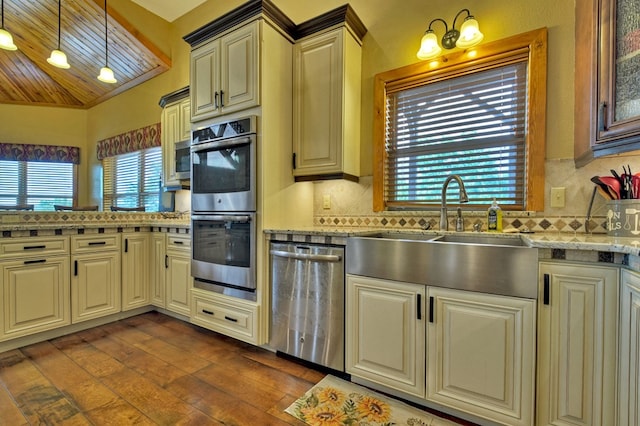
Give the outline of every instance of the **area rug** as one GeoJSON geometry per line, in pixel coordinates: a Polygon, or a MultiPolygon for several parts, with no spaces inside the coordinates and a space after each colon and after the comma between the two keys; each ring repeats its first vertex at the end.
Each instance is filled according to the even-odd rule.
{"type": "Polygon", "coordinates": [[[447,420],[437,417],[411,406],[382,395],[358,385],[348,382],[331,375],[328,375],[287,408],[285,412],[312,426],[365,425],[375,426],[379,425],[436,426],[448,426],[456,424],[447,420]]]}

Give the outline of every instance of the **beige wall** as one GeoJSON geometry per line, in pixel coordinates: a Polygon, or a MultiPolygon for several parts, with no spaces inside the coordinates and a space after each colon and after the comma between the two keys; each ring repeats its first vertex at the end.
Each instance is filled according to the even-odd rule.
{"type": "MultiPolygon", "coordinates": [[[[574,0],[516,0],[508,2],[501,0],[468,1],[434,0],[427,2],[423,0],[350,0],[349,2],[369,30],[363,43],[363,88],[361,132],[362,136],[362,175],[370,175],[372,170],[372,83],[374,74],[416,62],[415,54],[420,39],[430,20],[440,17],[451,23],[457,11],[468,7],[478,20],[487,42],[542,27],[548,27],[549,39],[547,156],[549,160],[573,158],[573,120],[574,0]]],[[[129,0],[111,0],[110,5],[116,9],[172,59],[172,68],[167,72],[87,111],[0,105],[0,110],[15,119],[4,121],[0,131],[0,140],[8,140],[19,137],[28,142],[48,135],[52,143],[73,141],[83,148],[83,173],[81,183],[81,203],[96,202],[100,192],[100,173],[95,160],[95,141],[159,121],[160,111],[158,100],[162,95],[188,85],[189,63],[189,45],[182,40],[183,36],[243,3],[243,0],[207,1],[193,11],[170,24],[152,15],[129,0]],[[38,125],[25,126],[29,120],[38,125]],[[38,127],[48,127],[50,131],[38,127]]],[[[295,0],[272,0],[294,22],[299,23],[344,4],[344,0],[305,1],[295,0]]],[[[437,23],[435,29],[438,34],[442,34],[442,28],[437,23]]]]}

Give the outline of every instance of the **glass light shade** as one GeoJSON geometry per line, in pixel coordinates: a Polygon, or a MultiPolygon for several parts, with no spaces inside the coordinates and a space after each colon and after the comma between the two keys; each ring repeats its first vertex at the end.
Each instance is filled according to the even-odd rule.
{"type": "Polygon", "coordinates": [[[417,57],[422,60],[426,60],[434,58],[440,54],[442,50],[438,43],[437,37],[433,31],[429,29],[422,38],[420,48],[417,53],[417,57]]]}
{"type": "Polygon", "coordinates": [[[48,63],[59,68],[66,69],[71,68],[67,61],[67,57],[65,53],[59,50],[52,50],[50,57],[47,60],[48,63]]]}
{"type": "Polygon", "coordinates": [[[0,29],[0,48],[7,50],[13,51],[17,50],[17,46],[13,43],[13,39],[10,33],[4,29],[0,29]]]}
{"type": "Polygon", "coordinates": [[[460,30],[460,35],[455,45],[459,48],[468,48],[474,46],[479,43],[483,40],[484,35],[480,32],[478,22],[472,17],[467,17],[463,23],[460,30]]]}
{"type": "Polygon", "coordinates": [[[117,81],[114,76],[114,75],[113,71],[109,68],[105,66],[101,68],[99,76],[96,78],[101,81],[107,83],[116,83],[117,81]]]}

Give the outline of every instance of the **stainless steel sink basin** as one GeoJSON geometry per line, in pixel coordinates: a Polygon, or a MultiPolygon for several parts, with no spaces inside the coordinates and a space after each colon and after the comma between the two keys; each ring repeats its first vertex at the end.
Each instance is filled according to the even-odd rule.
{"type": "Polygon", "coordinates": [[[347,238],[346,273],[351,274],[449,288],[527,298],[537,298],[537,277],[538,249],[527,247],[518,236],[495,236],[484,234],[447,234],[443,235],[383,232],[347,238]]]}

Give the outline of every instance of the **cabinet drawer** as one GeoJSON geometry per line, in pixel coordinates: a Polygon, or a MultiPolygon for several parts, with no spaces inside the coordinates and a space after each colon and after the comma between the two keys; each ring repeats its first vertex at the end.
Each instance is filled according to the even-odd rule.
{"type": "Polygon", "coordinates": [[[223,300],[213,300],[211,296],[202,293],[197,290],[192,290],[191,317],[191,322],[201,326],[244,341],[252,343],[256,341],[257,319],[257,306],[242,307],[233,305],[223,300]]]}
{"type": "Polygon", "coordinates": [[[69,237],[31,237],[33,238],[7,239],[0,240],[0,259],[6,259],[28,257],[39,257],[55,255],[65,255],[69,254],[69,237]]]}
{"type": "Polygon", "coordinates": [[[120,234],[97,234],[99,235],[71,236],[71,254],[84,253],[93,253],[98,251],[113,250],[120,250],[120,240],[121,242],[120,234]]]}
{"type": "Polygon", "coordinates": [[[166,248],[169,252],[169,250],[174,250],[183,251],[189,253],[191,246],[191,239],[189,236],[168,234],[167,237],[167,243],[166,248]]]}

